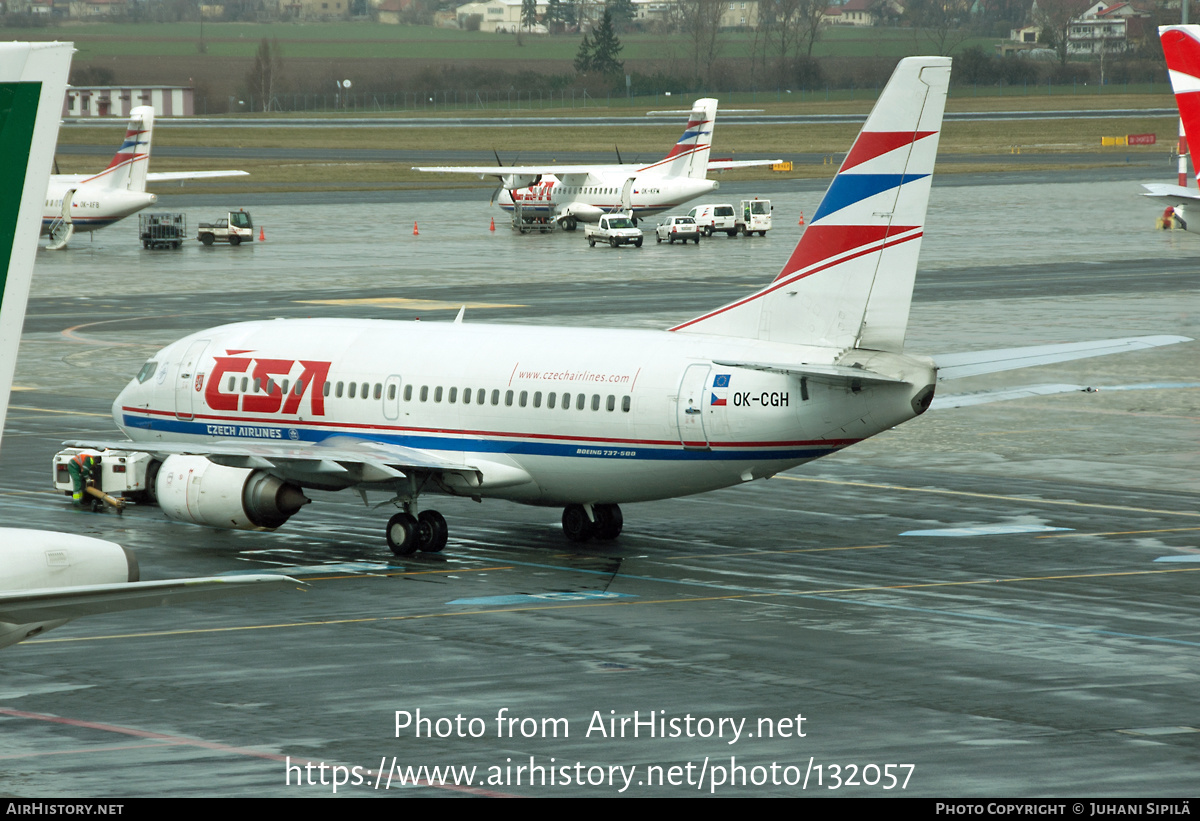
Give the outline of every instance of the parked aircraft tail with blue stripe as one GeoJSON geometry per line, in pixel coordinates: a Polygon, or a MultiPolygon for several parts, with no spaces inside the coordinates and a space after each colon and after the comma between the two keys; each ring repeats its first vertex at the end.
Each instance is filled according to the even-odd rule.
{"type": "Polygon", "coordinates": [[[842,349],[853,348],[899,352],[903,345],[950,74],[950,58],[914,57],[901,61],[826,193],[814,217],[784,267],[771,284],[754,294],[677,326],[673,330],[842,349]]]}

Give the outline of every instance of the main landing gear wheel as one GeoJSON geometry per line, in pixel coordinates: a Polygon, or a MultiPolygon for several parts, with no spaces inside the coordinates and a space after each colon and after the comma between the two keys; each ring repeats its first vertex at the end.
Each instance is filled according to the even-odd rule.
{"type": "Polygon", "coordinates": [[[390,517],[386,530],[387,544],[395,555],[400,556],[410,555],[418,549],[418,520],[407,512],[400,512],[390,517]]]}
{"type": "Polygon", "coordinates": [[[421,511],[417,519],[417,528],[416,543],[419,550],[432,553],[440,552],[446,546],[448,535],[448,528],[445,519],[439,512],[431,510],[421,511]]]}
{"type": "Polygon", "coordinates": [[[594,534],[595,526],[582,505],[578,504],[572,504],[565,507],[562,519],[563,532],[570,541],[580,543],[590,540],[594,534]]]}
{"type": "Polygon", "coordinates": [[[595,530],[594,534],[597,539],[604,540],[612,540],[619,536],[623,527],[623,516],[618,504],[597,504],[592,507],[595,519],[594,526],[595,530]]]}

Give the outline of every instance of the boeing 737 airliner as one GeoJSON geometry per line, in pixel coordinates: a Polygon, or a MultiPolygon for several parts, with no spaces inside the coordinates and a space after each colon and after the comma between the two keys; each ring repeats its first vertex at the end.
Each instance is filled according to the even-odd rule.
{"type": "Polygon", "coordinates": [[[445,518],[417,502],[437,493],[563,507],[563,528],[569,539],[614,538],[623,530],[620,504],[688,495],[764,478],[837,451],[914,418],[930,407],[937,380],[1182,341],[1181,337],[1155,337],[954,355],[941,362],[903,351],[905,334],[950,72],[949,58],[921,57],[901,61],[795,249],[777,277],[759,291],[664,331],[502,326],[466,323],[461,312],[453,323],[318,319],[255,321],[213,328],[176,341],[151,358],[113,403],[114,420],[133,441],[91,444],[150,452],[162,462],[154,485],[161,508],[170,518],[218,527],[267,530],[279,527],[307,503],[306,488],[387,492],[399,510],[388,522],[385,537],[395,554],[441,550],[448,540],[445,518]]]}

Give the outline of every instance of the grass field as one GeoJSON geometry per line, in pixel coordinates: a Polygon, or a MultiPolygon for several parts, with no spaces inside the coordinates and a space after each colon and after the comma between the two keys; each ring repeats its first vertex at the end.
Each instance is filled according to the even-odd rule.
{"type": "MultiPolygon", "coordinates": [[[[578,35],[548,36],[525,35],[519,40],[515,36],[422,26],[400,26],[371,23],[203,23],[206,56],[214,60],[232,57],[252,59],[262,38],[278,40],[287,58],[354,59],[501,60],[519,63],[526,60],[572,62],[581,40],[578,35]]],[[[87,61],[109,57],[179,57],[197,55],[202,26],[197,22],[160,24],[66,23],[47,29],[0,28],[0,39],[72,40],[79,50],[77,59],[87,61]]],[[[902,29],[840,27],[827,29],[813,51],[816,57],[900,57],[930,52],[931,42],[918,30],[902,29]]],[[[622,60],[656,61],[689,53],[685,35],[634,34],[622,35],[622,60]]],[[[730,32],[723,35],[720,57],[745,58],[751,54],[753,34],[730,32]]],[[[978,46],[991,51],[996,38],[969,38],[955,48],[978,46]]]]}

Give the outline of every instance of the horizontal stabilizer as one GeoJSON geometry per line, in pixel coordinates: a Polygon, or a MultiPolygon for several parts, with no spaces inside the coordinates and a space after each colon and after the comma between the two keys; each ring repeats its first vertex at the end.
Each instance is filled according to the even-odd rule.
{"type": "Polygon", "coordinates": [[[930,405],[930,410],[940,410],[964,407],[1002,401],[1071,392],[1089,390],[1084,386],[1072,384],[1042,384],[1003,389],[989,390],[953,395],[937,395],[930,405]]]}
{"type": "Polygon", "coordinates": [[[216,170],[211,171],[169,172],[151,172],[147,174],[147,182],[163,182],[182,181],[239,176],[248,176],[249,172],[238,170],[216,170]]]}
{"type": "Polygon", "coordinates": [[[773,159],[769,160],[745,160],[741,161],[729,160],[709,160],[707,167],[709,171],[721,171],[742,168],[771,166],[783,162],[779,159],[773,159]]]}
{"type": "Polygon", "coordinates": [[[0,593],[0,622],[18,624],[61,619],[72,619],[83,616],[192,601],[210,600],[227,596],[279,590],[304,583],[290,577],[277,575],[256,574],[230,577],[207,577],[154,581],[90,585],[0,593]]]}
{"type": "Polygon", "coordinates": [[[850,383],[905,384],[904,380],[856,367],[827,364],[808,364],[804,363],[786,364],[721,360],[713,360],[716,366],[735,367],[775,373],[838,385],[850,383]]]}
{"type": "Polygon", "coordinates": [[[1200,201],[1200,190],[1195,190],[1174,184],[1142,184],[1147,191],[1142,196],[1167,200],[1172,203],[1185,204],[1200,201]]]}
{"type": "Polygon", "coordinates": [[[1161,335],[1050,345],[1046,345],[942,355],[933,357],[937,364],[939,381],[1017,369],[1098,356],[1114,354],[1191,341],[1189,337],[1161,335]]]}

